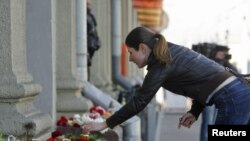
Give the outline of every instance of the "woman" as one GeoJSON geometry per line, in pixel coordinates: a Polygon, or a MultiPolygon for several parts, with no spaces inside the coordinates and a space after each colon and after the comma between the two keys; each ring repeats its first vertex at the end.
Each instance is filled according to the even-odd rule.
{"type": "Polygon", "coordinates": [[[130,61],[135,63],[140,69],[147,65],[148,72],[141,87],[133,98],[129,102],[116,112],[103,123],[88,123],[83,125],[84,132],[101,130],[108,127],[113,128],[142,111],[155,95],[158,89],[162,87],[177,94],[192,98],[192,105],[190,110],[180,118],[179,125],[178,127],[184,126],[190,128],[193,123],[197,120],[204,107],[204,106],[214,104],[218,108],[218,112],[215,124],[249,124],[250,114],[250,87],[242,80],[236,77],[224,69],[224,67],[196,52],[190,49],[166,41],[164,37],[160,34],[156,34],[143,27],[137,27],[129,33],[126,39],[126,43],[130,57],[129,56],[130,61]]]}

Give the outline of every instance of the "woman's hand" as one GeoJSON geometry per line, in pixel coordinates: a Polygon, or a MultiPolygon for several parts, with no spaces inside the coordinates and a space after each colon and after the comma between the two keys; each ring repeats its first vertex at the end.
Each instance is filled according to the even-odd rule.
{"type": "Polygon", "coordinates": [[[188,113],[185,114],[180,118],[178,128],[180,128],[182,126],[190,128],[192,124],[196,121],[196,119],[194,115],[188,112],[188,113]]]}
{"type": "Polygon", "coordinates": [[[82,125],[83,131],[83,133],[87,133],[93,131],[100,131],[108,127],[107,126],[107,125],[105,121],[103,122],[92,122],[86,123],[82,125]]]}

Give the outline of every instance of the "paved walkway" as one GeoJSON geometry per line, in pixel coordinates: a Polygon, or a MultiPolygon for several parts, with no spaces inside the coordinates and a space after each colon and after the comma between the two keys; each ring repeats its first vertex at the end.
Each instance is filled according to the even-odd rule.
{"type": "Polygon", "coordinates": [[[158,141],[199,141],[199,136],[200,128],[201,120],[200,122],[201,117],[193,124],[191,128],[180,127],[182,128],[178,129],[177,127],[179,118],[184,114],[182,113],[176,113],[162,112],[159,116],[159,125],[157,131],[158,129],[158,136],[157,134],[158,139],[155,140],[158,141]]]}

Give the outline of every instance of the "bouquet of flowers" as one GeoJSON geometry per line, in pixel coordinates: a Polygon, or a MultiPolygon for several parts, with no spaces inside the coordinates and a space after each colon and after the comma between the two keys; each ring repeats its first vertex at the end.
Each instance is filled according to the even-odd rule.
{"type": "Polygon", "coordinates": [[[69,140],[70,141],[105,141],[105,140],[102,136],[102,134],[106,132],[109,129],[106,129],[100,132],[94,132],[87,134],[82,134],[82,130],[81,125],[85,123],[92,122],[103,122],[105,119],[106,118],[110,116],[110,112],[109,112],[100,106],[92,106],[89,111],[80,115],[81,114],[76,114],[72,117],[68,118],[66,116],[62,116],[57,120],[56,124],[57,126],[56,131],[55,131],[51,134],[51,138],[50,138],[46,141],[61,141],[59,140],[67,141],[68,138],[69,140]]]}

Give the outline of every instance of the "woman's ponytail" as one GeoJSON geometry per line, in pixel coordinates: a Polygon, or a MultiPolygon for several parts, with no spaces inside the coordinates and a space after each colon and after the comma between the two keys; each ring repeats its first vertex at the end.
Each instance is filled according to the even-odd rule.
{"type": "Polygon", "coordinates": [[[155,38],[157,38],[158,39],[153,49],[153,52],[157,59],[158,59],[162,62],[168,64],[171,62],[171,54],[170,54],[167,42],[164,37],[160,34],[155,34],[155,38]]]}

